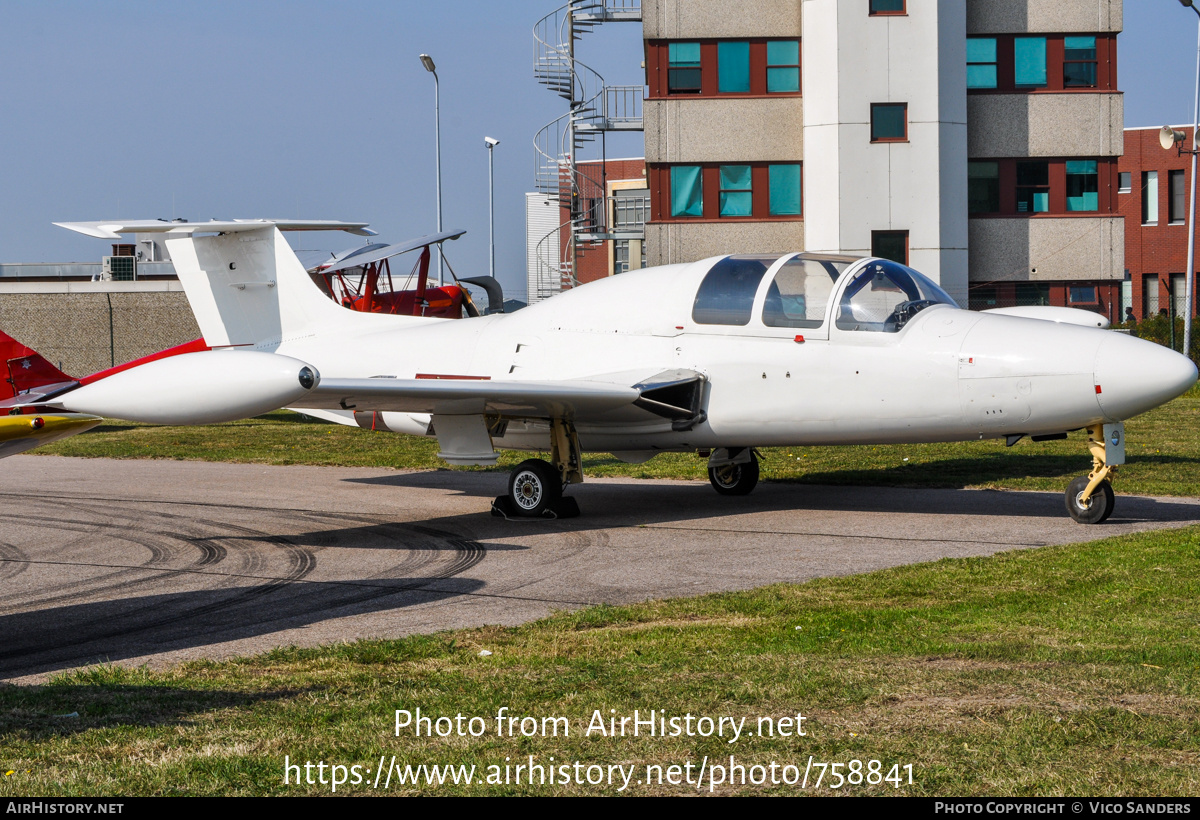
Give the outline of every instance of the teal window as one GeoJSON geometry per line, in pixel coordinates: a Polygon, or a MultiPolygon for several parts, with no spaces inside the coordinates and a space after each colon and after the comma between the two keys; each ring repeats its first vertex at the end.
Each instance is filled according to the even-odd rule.
{"type": "Polygon", "coordinates": [[[871,142],[890,141],[903,141],[907,139],[907,104],[880,103],[871,105],[871,142]]]}
{"type": "Polygon", "coordinates": [[[1018,162],[1016,166],[1017,183],[1016,188],[1018,213],[1040,213],[1049,211],[1049,164],[1045,161],[1035,161],[1031,162],[1018,162]]]}
{"type": "Polygon", "coordinates": [[[718,42],[718,93],[750,93],[750,43],[743,41],[718,42]]]}
{"type": "Polygon", "coordinates": [[[767,64],[767,93],[795,93],[800,91],[800,68],[799,41],[770,41],[766,44],[767,64]]]}
{"type": "Polygon", "coordinates": [[[1019,87],[1041,87],[1047,85],[1046,37],[1016,37],[1014,41],[1014,84],[1019,87]]]}
{"type": "Polygon", "coordinates": [[[802,214],[801,169],[800,164],[774,164],[769,166],[769,215],[798,215],[802,214]]]}
{"type": "Polygon", "coordinates": [[[701,93],[701,48],[699,42],[671,42],[668,49],[668,93],[674,94],[701,93]]]}
{"type": "Polygon", "coordinates": [[[970,161],[968,165],[968,213],[973,214],[997,213],[1000,209],[999,163],[994,161],[970,161]]]}
{"type": "Polygon", "coordinates": [[[869,14],[873,15],[884,14],[905,14],[905,0],[869,0],[869,14]]]}
{"type": "Polygon", "coordinates": [[[671,217],[703,217],[702,175],[700,166],[673,166],[670,170],[671,198],[671,217]]]}
{"type": "Polygon", "coordinates": [[[722,217],[752,216],[753,211],[753,202],[751,165],[722,165],[719,170],[720,181],[719,204],[719,212],[722,217]]]}
{"type": "Polygon", "coordinates": [[[1098,196],[1098,163],[1094,160],[1067,160],[1066,165],[1067,211],[1099,211],[1098,196]]]}
{"type": "Polygon", "coordinates": [[[1097,87],[1097,56],[1095,36],[1065,36],[1064,41],[1064,53],[1063,76],[1064,87],[1097,87]]]}
{"type": "Polygon", "coordinates": [[[988,38],[967,38],[967,89],[995,89],[998,83],[997,66],[997,40],[993,37],[988,38]]]}

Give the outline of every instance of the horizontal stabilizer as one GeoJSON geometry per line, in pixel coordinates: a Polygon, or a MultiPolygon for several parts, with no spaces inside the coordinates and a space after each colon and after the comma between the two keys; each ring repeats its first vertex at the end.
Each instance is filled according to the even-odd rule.
{"type": "Polygon", "coordinates": [[[377,233],[367,228],[368,223],[355,223],[330,220],[213,220],[202,222],[156,220],[125,220],[86,222],[61,222],[53,224],[93,237],[108,239],[119,239],[121,234],[136,233],[166,233],[178,235],[201,233],[230,233],[275,227],[282,231],[328,231],[339,230],[362,236],[373,236],[377,233]]]}
{"type": "Polygon", "coordinates": [[[639,398],[639,391],[632,387],[606,383],[583,381],[544,382],[532,381],[496,381],[485,379],[452,379],[448,378],[410,379],[371,378],[367,379],[324,379],[304,397],[304,406],[319,409],[413,412],[450,415],[470,415],[488,413],[500,413],[539,418],[557,418],[598,413],[632,405],[639,398]]]}

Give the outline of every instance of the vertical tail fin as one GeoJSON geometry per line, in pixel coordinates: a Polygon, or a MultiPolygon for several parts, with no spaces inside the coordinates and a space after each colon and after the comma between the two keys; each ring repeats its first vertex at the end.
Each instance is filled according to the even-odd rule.
{"type": "Polygon", "coordinates": [[[0,331],[0,400],[10,399],[22,392],[47,385],[67,383],[75,380],[63,373],[37,352],[0,331]]]}
{"type": "Polygon", "coordinates": [[[317,327],[345,322],[345,311],[315,286],[278,228],[273,226],[209,236],[168,236],[166,243],[177,273],[184,287],[204,339],[210,346],[272,344],[307,333],[317,327]]]}

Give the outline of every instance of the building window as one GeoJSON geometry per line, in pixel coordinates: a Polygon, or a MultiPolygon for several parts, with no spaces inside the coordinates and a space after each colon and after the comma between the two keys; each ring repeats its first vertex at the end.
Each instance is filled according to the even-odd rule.
{"type": "Polygon", "coordinates": [[[1168,208],[1169,224],[1183,224],[1185,220],[1185,172],[1181,170],[1169,170],[1168,173],[1169,193],[1168,208]]]}
{"type": "Polygon", "coordinates": [[[967,38],[967,89],[973,93],[999,93],[1055,91],[1117,91],[1116,62],[1116,34],[1085,35],[1052,34],[1033,36],[998,34],[991,36],[967,38]]]}
{"type": "Polygon", "coordinates": [[[872,103],[871,108],[871,142],[890,142],[907,141],[907,103],[872,103]]]}
{"type": "Polygon", "coordinates": [[[767,65],[766,76],[767,93],[800,93],[800,65],[799,40],[784,41],[767,41],[766,48],[767,65]]]}
{"type": "Polygon", "coordinates": [[[1142,223],[1146,225],[1157,225],[1158,219],[1158,176],[1157,171],[1142,172],[1142,223]]]}
{"type": "Polygon", "coordinates": [[[802,212],[802,167],[800,163],[773,163],[756,162],[735,164],[680,165],[673,166],[651,165],[648,170],[654,221],[702,218],[708,220],[734,219],[763,221],[800,219],[802,212]]]}
{"type": "Polygon", "coordinates": [[[906,0],[869,0],[869,14],[873,16],[886,15],[902,15],[906,14],[906,0]]]}
{"type": "Polygon", "coordinates": [[[1072,305],[1085,305],[1094,306],[1099,304],[1098,291],[1096,285],[1073,285],[1068,287],[1068,303],[1072,305]]]}
{"type": "Polygon", "coordinates": [[[908,247],[909,231],[872,231],[871,255],[908,265],[908,247]]]}
{"type": "Polygon", "coordinates": [[[750,43],[745,41],[724,41],[719,43],[717,48],[718,84],[718,93],[750,93],[750,43]]]}
{"type": "Polygon", "coordinates": [[[1063,84],[1065,88],[1080,87],[1094,88],[1097,83],[1097,53],[1095,36],[1066,36],[1064,39],[1063,84]]]}
{"type": "Polygon", "coordinates": [[[1131,172],[1119,172],[1118,177],[1118,193],[1131,193],[1131,172]]]}
{"type": "Polygon", "coordinates": [[[974,217],[1021,215],[1033,216],[1116,212],[1115,190],[1117,179],[1115,158],[1077,159],[1052,158],[1047,159],[1001,158],[989,160],[972,160],[967,163],[968,214],[974,217]]]}
{"type": "Polygon", "coordinates": [[[1157,274],[1145,274],[1143,277],[1143,286],[1142,290],[1143,302],[1143,318],[1149,318],[1158,314],[1159,310],[1159,284],[1157,278],[1157,274]]]}
{"type": "Polygon", "coordinates": [[[1030,283],[1018,283],[1015,287],[1015,301],[1017,306],[1050,305],[1050,285],[1030,283]]]}
{"type": "Polygon", "coordinates": [[[701,47],[699,42],[673,42],[669,44],[668,89],[669,94],[699,94],[701,90],[701,47]]]}
{"type": "Polygon", "coordinates": [[[1033,161],[1031,162],[1017,162],[1016,167],[1016,209],[1018,213],[1040,213],[1049,211],[1049,163],[1045,161],[1033,161]]]}
{"type": "Polygon", "coordinates": [[[1169,275],[1170,289],[1170,311],[1172,316],[1183,316],[1186,309],[1186,278],[1184,273],[1173,273],[1169,275]]]}
{"type": "Polygon", "coordinates": [[[988,38],[967,38],[967,89],[997,89],[998,76],[997,71],[997,40],[993,37],[988,38]]]}
{"type": "Polygon", "coordinates": [[[688,95],[706,97],[729,95],[768,96],[801,93],[801,44],[799,40],[712,40],[689,42],[655,41],[647,43],[647,82],[651,98],[688,95]]]}
{"type": "Polygon", "coordinates": [[[1098,162],[1094,160],[1069,160],[1065,162],[1067,191],[1066,208],[1068,212],[1099,210],[1098,186],[1099,182],[1098,169],[1098,162]]]}
{"type": "Polygon", "coordinates": [[[674,166],[670,169],[671,211],[671,217],[703,217],[703,191],[701,166],[674,166]]]}
{"type": "Polygon", "coordinates": [[[968,165],[968,214],[986,214],[1000,212],[1000,186],[999,163],[995,161],[970,161],[968,165]]]}
{"type": "Polygon", "coordinates": [[[1015,37],[1014,42],[1014,85],[1019,88],[1044,87],[1047,83],[1046,37],[1015,37]]]}
{"type": "Polygon", "coordinates": [[[730,217],[751,216],[753,212],[753,203],[751,165],[722,165],[720,169],[719,212],[721,217],[730,217]]]}
{"type": "Polygon", "coordinates": [[[802,215],[801,166],[797,163],[790,164],[773,164],[768,167],[769,185],[769,214],[775,216],[802,215]]]}

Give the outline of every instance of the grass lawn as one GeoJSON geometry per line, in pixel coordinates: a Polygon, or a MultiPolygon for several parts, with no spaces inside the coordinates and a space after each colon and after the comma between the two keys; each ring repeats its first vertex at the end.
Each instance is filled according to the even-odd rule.
{"type": "MultiPolygon", "coordinates": [[[[867,575],[633,606],[593,608],[514,628],[491,627],[314,649],[289,649],[235,661],[189,663],[161,673],[108,667],[64,675],[45,686],[0,686],[0,766],[13,773],[0,780],[0,794],[329,794],[332,785],[284,783],[284,760],[358,766],[361,784],[342,783],[337,794],[381,793],[372,784],[382,754],[389,766],[474,766],[478,778],[520,763],[628,767],[631,794],[695,794],[696,785],[666,780],[668,766],[724,765],[777,766],[777,778],[797,777],[809,764],[861,762],[901,781],[832,785],[832,768],[819,789],[812,769],[806,793],[934,795],[1195,795],[1200,785],[1200,528],[891,569],[867,575]],[[585,733],[593,716],[632,716],[633,711],[739,719],[752,736],[612,737],[585,733]],[[417,737],[409,727],[395,734],[395,710],[419,709],[427,717],[481,716],[481,736],[417,737]],[[515,716],[565,717],[556,735],[497,735],[494,718],[502,706],[515,716]],[[794,718],[801,713],[806,736],[760,736],[760,718],[794,718]]],[[[394,769],[389,794],[615,794],[619,785],[401,784],[394,769]]],[[[801,788],[771,781],[763,784],[702,782],[701,792],[795,794],[801,788]]]]}

